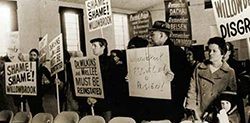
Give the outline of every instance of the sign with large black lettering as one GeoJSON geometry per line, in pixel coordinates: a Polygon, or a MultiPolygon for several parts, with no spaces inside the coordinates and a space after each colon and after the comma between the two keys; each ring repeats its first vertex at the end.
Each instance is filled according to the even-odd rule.
{"type": "Polygon", "coordinates": [[[248,0],[212,0],[212,3],[215,17],[217,25],[217,27],[221,36],[227,41],[230,41],[237,40],[249,37],[250,33],[250,18],[249,20],[250,14],[250,1],[248,0]]]}
{"type": "Polygon", "coordinates": [[[63,70],[64,68],[64,62],[63,53],[63,49],[62,34],[60,34],[49,43],[49,53],[50,63],[51,75],[53,75],[63,70]]]}
{"type": "Polygon", "coordinates": [[[111,5],[110,0],[88,0],[85,2],[87,15],[88,27],[89,31],[93,31],[99,29],[113,25],[112,24],[112,16],[111,5]]]}
{"type": "Polygon", "coordinates": [[[149,33],[148,29],[152,27],[152,20],[151,15],[149,11],[140,11],[140,12],[133,14],[128,15],[129,27],[130,39],[132,39],[132,38],[137,36],[145,39],[148,40],[149,34],[149,33]]]}
{"type": "Polygon", "coordinates": [[[170,27],[172,32],[169,36],[172,41],[173,41],[175,45],[179,46],[183,46],[188,47],[195,43],[192,39],[191,22],[190,15],[188,7],[186,0],[165,0],[166,12],[166,20],[170,25],[170,27]]]}
{"type": "Polygon", "coordinates": [[[34,62],[6,62],[5,65],[5,80],[6,94],[17,95],[31,95],[35,96],[37,94],[36,71],[36,63],[34,62]]]}
{"type": "Polygon", "coordinates": [[[74,80],[75,90],[76,96],[85,97],[91,97],[100,98],[104,98],[103,84],[102,81],[100,69],[99,61],[98,57],[77,57],[75,58],[71,58],[71,64],[74,80]]]}
{"type": "Polygon", "coordinates": [[[169,50],[168,46],[161,46],[159,47],[141,48],[137,49],[133,49],[127,50],[128,75],[129,79],[129,90],[130,96],[143,97],[151,98],[164,99],[171,99],[171,85],[170,81],[172,81],[167,74],[170,70],[169,55],[169,50]]]}

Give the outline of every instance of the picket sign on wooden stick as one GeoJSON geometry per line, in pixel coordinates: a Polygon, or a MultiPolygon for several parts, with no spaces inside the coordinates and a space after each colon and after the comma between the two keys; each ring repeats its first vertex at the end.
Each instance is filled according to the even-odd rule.
{"type": "MultiPolygon", "coordinates": [[[[60,113],[60,104],[59,91],[59,84],[60,83],[56,82],[56,90],[57,98],[57,102],[58,114],[60,113]]],[[[58,76],[56,73],[56,79],[58,79],[58,76]]],[[[56,80],[58,81],[60,80],[56,80]]]]}
{"type": "Polygon", "coordinates": [[[55,73],[56,75],[56,89],[57,97],[57,101],[58,115],[60,112],[60,107],[59,90],[59,82],[57,73],[63,70],[64,70],[64,62],[63,53],[63,49],[62,34],[59,34],[57,37],[52,40],[49,44],[49,51],[50,49],[49,53],[51,70],[51,73],[52,77],[55,73]]]}
{"type": "MultiPolygon", "coordinates": [[[[24,103],[21,101],[21,110],[23,113],[24,109],[24,103]]],[[[23,95],[21,95],[21,99],[23,98],[23,95]]]]}

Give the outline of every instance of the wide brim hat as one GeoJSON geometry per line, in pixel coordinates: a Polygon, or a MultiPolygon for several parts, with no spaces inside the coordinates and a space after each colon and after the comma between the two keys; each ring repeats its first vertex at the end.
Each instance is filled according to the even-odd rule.
{"type": "Polygon", "coordinates": [[[165,32],[171,32],[171,27],[169,23],[162,21],[155,21],[153,25],[152,24],[152,28],[149,28],[149,31],[156,31],[157,30],[165,32]]]}

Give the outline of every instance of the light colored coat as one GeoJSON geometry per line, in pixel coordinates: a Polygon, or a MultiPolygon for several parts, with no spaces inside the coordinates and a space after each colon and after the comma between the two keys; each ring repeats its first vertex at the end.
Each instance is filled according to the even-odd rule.
{"type": "Polygon", "coordinates": [[[193,110],[197,113],[200,118],[206,110],[208,108],[221,92],[227,90],[236,91],[237,87],[236,82],[235,73],[233,69],[229,67],[228,63],[223,62],[223,64],[220,69],[219,69],[213,73],[211,73],[211,72],[208,65],[204,63],[201,63],[197,65],[194,71],[193,76],[191,79],[190,86],[187,96],[186,105],[185,107],[188,109],[192,109],[193,110]]]}

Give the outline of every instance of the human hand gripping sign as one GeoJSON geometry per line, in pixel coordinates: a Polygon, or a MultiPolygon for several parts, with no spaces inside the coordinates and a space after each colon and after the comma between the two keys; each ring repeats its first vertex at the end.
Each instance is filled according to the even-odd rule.
{"type": "Polygon", "coordinates": [[[170,83],[172,81],[174,77],[174,73],[169,69],[167,69],[164,71],[167,78],[168,81],[169,79],[170,83]]]}

